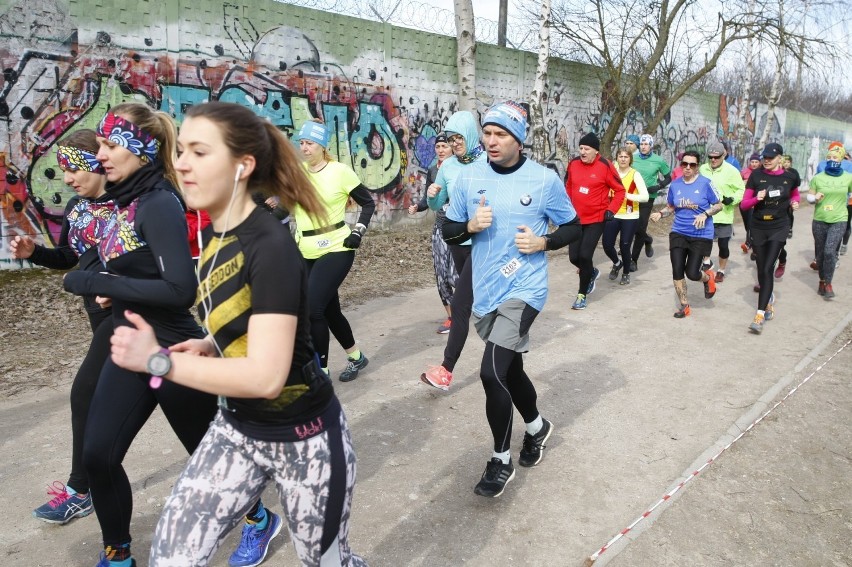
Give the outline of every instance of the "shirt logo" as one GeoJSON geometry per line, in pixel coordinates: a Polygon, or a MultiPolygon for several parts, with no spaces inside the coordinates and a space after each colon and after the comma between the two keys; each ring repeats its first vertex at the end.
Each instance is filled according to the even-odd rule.
{"type": "Polygon", "coordinates": [[[532,203],[532,198],[529,194],[525,194],[520,197],[520,203],[524,206],[528,206],[532,203]]]}

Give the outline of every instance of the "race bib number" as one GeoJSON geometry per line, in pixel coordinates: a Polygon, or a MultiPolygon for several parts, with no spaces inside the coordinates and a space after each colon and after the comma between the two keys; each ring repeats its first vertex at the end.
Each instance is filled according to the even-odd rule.
{"type": "Polygon", "coordinates": [[[580,186],[582,187],[579,188],[579,193],[584,194],[589,194],[589,188],[580,186]]]}
{"type": "Polygon", "coordinates": [[[317,248],[322,249],[327,247],[330,246],[331,242],[329,239],[321,239],[316,241],[316,244],[317,248]]]}
{"type": "Polygon", "coordinates": [[[769,190],[768,192],[768,196],[771,197],[778,197],[781,195],[781,191],[778,189],[774,189],[776,190],[769,190]]]}
{"type": "Polygon", "coordinates": [[[628,205],[626,209],[627,214],[628,213],[632,213],[633,211],[633,207],[632,205],[628,205]]]}
{"type": "Polygon", "coordinates": [[[508,278],[514,275],[521,266],[521,262],[516,258],[514,258],[500,268],[501,273],[504,277],[508,278]]]}
{"type": "Polygon", "coordinates": [[[834,207],[830,204],[828,204],[824,206],[824,210],[827,211],[832,211],[834,207]]]}

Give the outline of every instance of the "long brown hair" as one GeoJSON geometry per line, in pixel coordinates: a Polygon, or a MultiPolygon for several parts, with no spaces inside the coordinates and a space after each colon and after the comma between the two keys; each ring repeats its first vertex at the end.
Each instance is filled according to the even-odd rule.
{"type": "Polygon", "coordinates": [[[120,115],[133,123],[140,128],[156,138],[161,143],[157,156],[163,165],[164,171],[164,176],[175,188],[179,187],[178,177],[175,168],[177,141],[177,129],[173,118],[167,113],[160,111],[154,111],[144,103],[122,103],[111,108],[110,112],[116,115],[120,115]]]}
{"type": "Polygon", "coordinates": [[[75,131],[61,139],[56,146],[65,146],[74,147],[89,152],[93,154],[97,154],[99,150],[99,145],[97,140],[97,136],[94,130],[88,129],[81,129],[75,131]]]}
{"type": "Polygon", "coordinates": [[[291,211],[297,206],[316,220],[326,220],[326,212],[291,143],[274,125],[243,106],[233,103],[215,101],[191,106],[186,113],[187,118],[203,117],[211,121],[221,129],[224,142],[234,157],[253,155],[256,165],[248,181],[248,192],[259,191],[268,196],[274,196],[278,198],[282,206],[291,211]]]}

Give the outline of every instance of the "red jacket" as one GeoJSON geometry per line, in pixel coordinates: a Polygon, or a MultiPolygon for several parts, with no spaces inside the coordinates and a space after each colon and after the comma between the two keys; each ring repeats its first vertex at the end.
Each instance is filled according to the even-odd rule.
{"type": "Polygon", "coordinates": [[[187,208],[186,213],[186,217],[188,229],[188,239],[192,257],[197,259],[200,255],[198,234],[208,225],[212,222],[206,211],[198,211],[187,208]]]}
{"type": "Polygon", "coordinates": [[[569,163],[566,173],[565,188],[569,198],[580,219],[581,224],[590,224],[604,221],[604,212],[609,209],[614,214],[618,212],[624,200],[625,190],[619,176],[612,163],[598,155],[591,164],[584,164],[579,157],[572,159],[569,163]]]}

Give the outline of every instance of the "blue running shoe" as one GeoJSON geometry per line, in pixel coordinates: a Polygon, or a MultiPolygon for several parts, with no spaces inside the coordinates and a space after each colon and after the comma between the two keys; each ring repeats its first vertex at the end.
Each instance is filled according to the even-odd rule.
{"type": "Polygon", "coordinates": [[[252,567],[261,564],[266,557],[271,541],[280,533],[282,526],[282,520],[280,516],[267,509],[269,520],[266,529],[260,530],[252,525],[244,524],[240,544],[229,558],[229,566],[234,567],[252,567]]]}
{"type": "Polygon", "coordinates": [[[366,367],[369,361],[363,352],[358,360],[354,360],[347,358],[347,365],[343,372],[340,374],[339,379],[342,382],[348,382],[357,378],[360,370],[366,367]]]}
{"type": "Polygon", "coordinates": [[[578,294],[575,302],[573,303],[572,308],[574,310],[582,310],[586,308],[587,304],[586,300],[586,296],[582,294],[578,294]]]}
{"type": "MultiPolygon", "coordinates": [[[[129,567],[136,567],[135,559],[131,557],[127,559],[118,562],[110,561],[106,552],[101,552],[98,562],[95,567],[114,567],[117,565],[121,565],[125,564],[129,567]]],[[[113,548],[108,548],[106,549],[110,550],[113,548]]],[[[113,555],[112,553],[109,555],[113,555]]]]}
{"type": "Polygon", "coordinates": [[[588,286],[587,291],[585,295],[587,296],[594,292],[596,285],[596,280],[600,277],[600,272],[598,268],[593,268],[592,278],[588,286]]]}
{"type": "Polygon", "coordinates": [[[90,494],[81,497],[75,493],[71,493],[63,483],[56,481],[48,489],[48,494],[52,497],[50,501],[32,511],[32,516],[45,522],[62,525],[67,523],[74,518],[87,516],[94,511],[90,494]]]}

